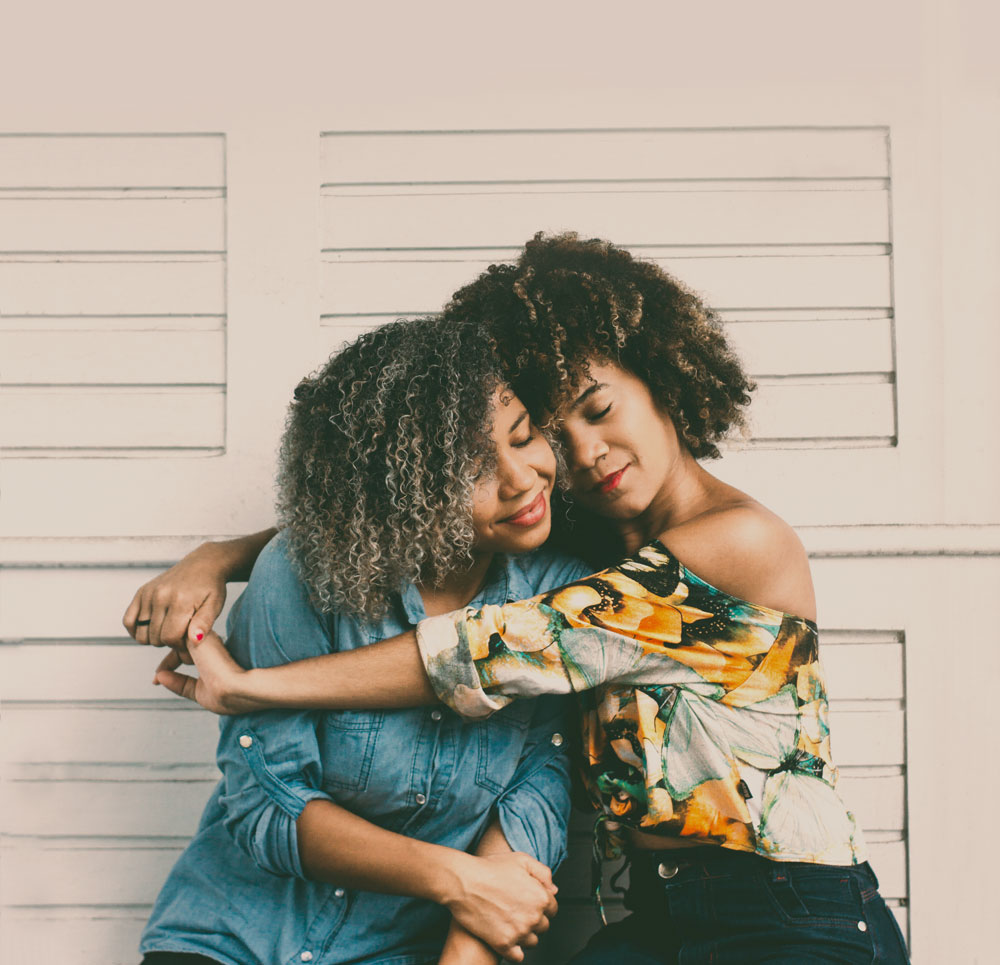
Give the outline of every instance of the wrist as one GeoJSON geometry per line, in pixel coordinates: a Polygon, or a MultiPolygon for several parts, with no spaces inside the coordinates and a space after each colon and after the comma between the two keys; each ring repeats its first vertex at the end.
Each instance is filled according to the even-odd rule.
{"type": "Polygon", "coordinates": [[[425,897],[451,910],[465,895],[465,877],[471,869],[471,864],[475,859],[467,853],[458,850],[434,845],[436,853],[433,861],[428,864],[427,889],[425,897]]]}

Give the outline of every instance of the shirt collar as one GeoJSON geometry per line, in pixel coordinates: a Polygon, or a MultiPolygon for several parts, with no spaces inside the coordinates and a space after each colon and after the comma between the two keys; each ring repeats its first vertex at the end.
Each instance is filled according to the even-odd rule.
{"type": "MultiPolygon", "coordinates": [[[[535,595],[522,570],[511,557],[504,554],[497,554],[491,564],[482,588],[468,605],[474,608],[490,605],[498,605],[511,601],[529,598],[535,595]]],[[[420,593],[414,584],[408,583],[402,589],[400,595],[403,610],[409,622],[414,625],[426,618],[426,613],[420,593]]]]}

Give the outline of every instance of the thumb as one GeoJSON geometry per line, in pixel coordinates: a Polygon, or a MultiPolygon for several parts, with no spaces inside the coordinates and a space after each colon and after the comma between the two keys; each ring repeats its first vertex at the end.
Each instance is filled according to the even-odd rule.
{"type": "Polygon", "coordinates": [[[187,632],[189,643],[196,645],[210,632],[221,612],[226,598],[211,592],[195,611],[190,620],[187,632]]]}

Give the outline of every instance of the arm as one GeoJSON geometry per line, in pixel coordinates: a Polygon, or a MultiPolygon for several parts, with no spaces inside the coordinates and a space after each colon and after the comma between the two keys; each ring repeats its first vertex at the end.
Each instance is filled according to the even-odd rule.
{"type": "Polygon", "coordinates": [[[226,596],[226,583],[247,581],[257,556],[276,532],[274,528],[231,540],[203,543],[176,564],[138,589],[123,616],[123,625],[132,637],[141,643],[185,650],[188,638],[196,641],[199,635],[209,632],[221,612],[226,596]]]}
{"type": "Polygon", "coordinates": [[[556,907],[549,869],[525,853],[514,853],[496,824],[486,832],[475,855],[387,831],[329,801],[316,799],[306,805],[297,821],[298,843],[304,877],[366,890],[424,898],[446,906],[454,917],[450,940],[456,951],[475,950],[483,962],[496,963],[498,953],[516,962],[524,958],[519,948],[537,945],[536,932],[545,931],[556,907]]]}
{"type": "MultiPolygon", "coordinates": [[[[316,714],[307,712],[251,714],[222,721],[218,757],[224,780],[220,802],[226,813],[226,827],[236,843],[263,871],[393,894],[404,894],[435,901],[447,907],[456,919],[513,960],[519,960],[519,945],[532,943],[533,929],[547,927],[548,915],[554,911],[549,869],[525,853],[487,859],[387,831],[338,806],[324,789],[324,775],[339,759],[321,744],[316,714]]],[[[331,623],[311,606],[306,589],[296,576],[279,539],[261,555],[248,587],[230,617],[230,644],[237,655],[248,664],[267,667],[279,661],[330,650],[331,623]]]]}
{"type": "MultiPolygon", "coordinates": [[[[570,807],[569,790],[569,763],[563,739],[570,722],[568,702],[559,698],[543,698],[536,701],[530,732],[517,767],[508,787],[497,802],[495,818],[479,843],[476,853],[482,855],[521,851],[532,855],[553,870],[564,860],[570,807]]],[[[463,928],[454,919],[439,965],[495,965],[495,957],[490,949],[463,928]]]]}
{"type": "Polygon", "coordinates": [[[622,564],[523,601],[460,611],[423,620],[418,629],[351,652],[320,657],[272,669],[243,671],[226,653],[218,638],[210,636],[191,651],[202,678],[197,680],[175,672],[176,658],[167,657],[155,681],[221,714],[269,707],[356,709],[418,706],[441,700],[465,717],[487,717],[517,697],[580,692],[611,683],[708,684],[724,683],[742,668],[706,647],[680,647],[683,626],[712,616],[686,604],[687,589],[678,582],[672,558],[649,546],[622,564]]]}
{"type": "MultiPolygon", "coordinates": [[[[464,927],[453,917],[438,965],[497,965],[497,955],[490,946],[464,927]]],[[[512,850],[503,833],[498,821],[494,820],[484,834],[477,847],[475,853],[480,856],[509,854],[512,850]]]]}

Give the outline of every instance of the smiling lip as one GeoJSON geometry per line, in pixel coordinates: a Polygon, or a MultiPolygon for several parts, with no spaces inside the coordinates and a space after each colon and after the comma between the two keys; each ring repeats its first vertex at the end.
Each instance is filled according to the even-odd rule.
{"type": "Polygon", "coordinates": [[[609,494],[617,488],[628,466],[627,465],[619,470],[608,475],[598,482],[594,488],[598,490],[603,494],[609,494]]]}
{"type": "Polygon", "coordinates": [[[532,502],[511,516],[505,518],[500,522],[526,527],[533,526],[544,518],[547,509],[543,490],[535,498],[532,502]]]}

